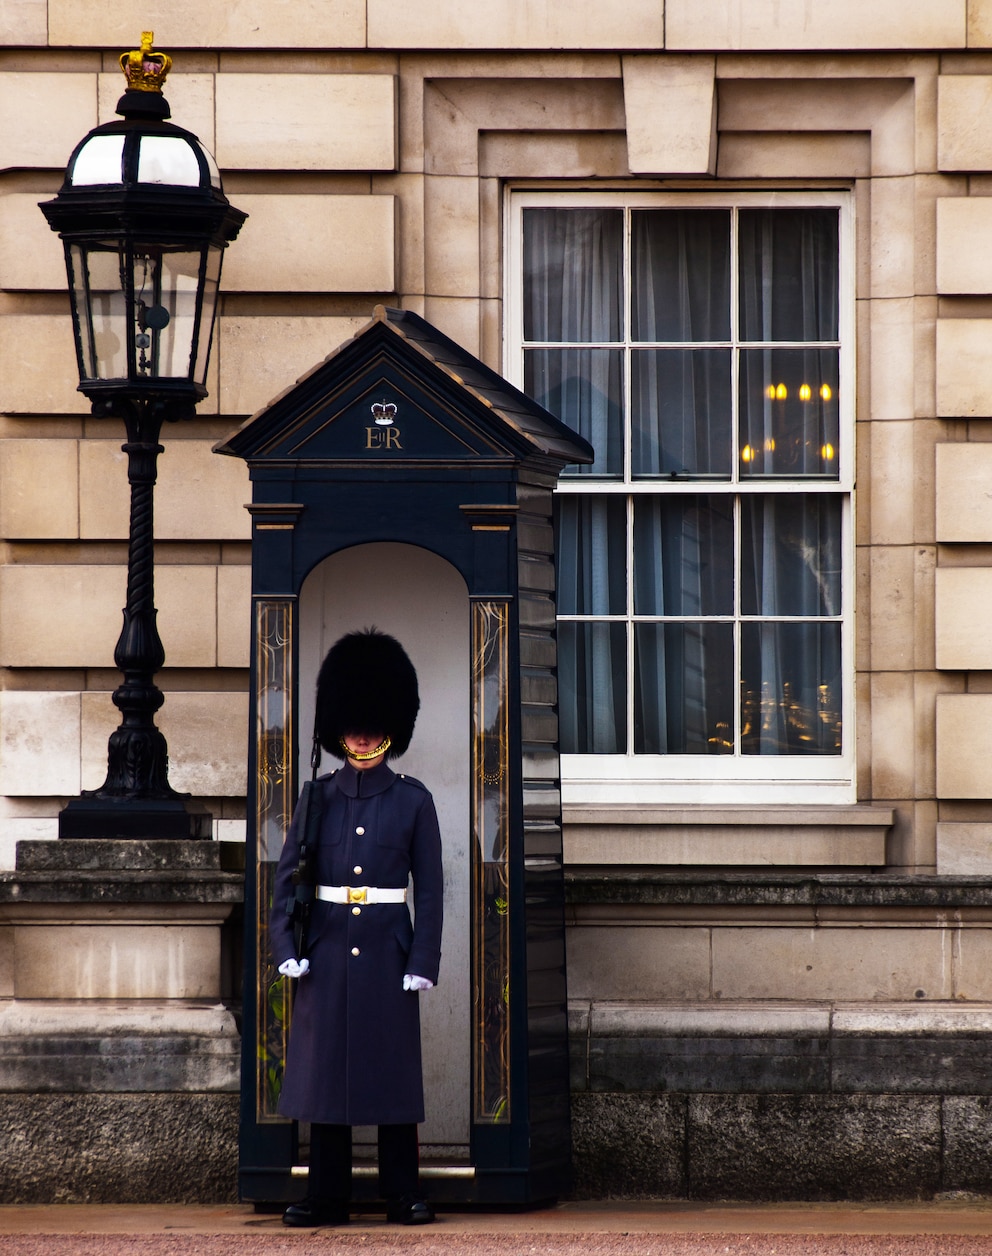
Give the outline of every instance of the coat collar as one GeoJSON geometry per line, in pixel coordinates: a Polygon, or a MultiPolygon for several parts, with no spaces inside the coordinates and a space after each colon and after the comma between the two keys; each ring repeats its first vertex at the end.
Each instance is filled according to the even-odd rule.
{"type": "Polygon", "coordinates": [[[369,797],[383,792],[389,788],[395,779],[395,775],[386,761],[373,768],[362,771],[357,771],[350,762],[346,761],[343,767],[338,770],[334,778],[339,788],[348,797],[369,797]]]}

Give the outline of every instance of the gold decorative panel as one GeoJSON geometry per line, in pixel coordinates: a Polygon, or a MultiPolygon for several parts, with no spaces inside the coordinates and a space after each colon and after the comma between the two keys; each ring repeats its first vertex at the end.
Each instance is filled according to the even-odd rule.
{"type": "Polygon", "coordinates": [[[255,799],[257,893],[255,902],[257,951],[256,1032],[257,1051],[256,1110],[258,1122],[283,1121],[275,1112],[281,1087],[291,1013],[291,982],[275,973],[269,953],[269,924],[275,871],[293,811],[294,716],[293,711],[293,599],[256,599],[256,784],[255,799]]]}
{"type": "Polygon", "coordinates": [[[475,936],[473,991],[474,1121],[485,1123],[505,1123],[510,1121],[510,1049],[509,824],[508,631],[509,603],[505,600],[474,601],[472,608],[472,836],[474,844],[473,881],[475,936]]]}

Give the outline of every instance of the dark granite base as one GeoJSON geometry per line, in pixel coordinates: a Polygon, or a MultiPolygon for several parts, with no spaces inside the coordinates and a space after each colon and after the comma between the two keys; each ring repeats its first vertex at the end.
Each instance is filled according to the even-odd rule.
{"type": "Polygon", "coordinates": [[[214,1203],[235,1201],[237,1176],[238,1095],[234,1094],[34,1094],[0,1095],[0,1203],[214,1203]]]}

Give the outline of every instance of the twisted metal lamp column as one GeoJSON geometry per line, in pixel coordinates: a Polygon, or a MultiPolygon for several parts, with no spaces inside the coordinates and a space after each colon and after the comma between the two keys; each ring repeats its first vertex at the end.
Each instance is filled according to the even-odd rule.
{"type": "Polygon", "coordinates": [[[158,442],[163,422],[190,417],[193,408],[188,401],[157,398],[137,399],[117,397],[111,402],[94,404],[94,414],[123,419],[128,439],[122,448],[128,457],[128,476],[131,490],[127,591],[122,629],[113,654],[123,679],[111,697],[123,718],[109,739],[107,776],[101,788],[84,792],[60,813],[60,837],[192,838],[209,836],[210,815],[185,807],[188,796],[173,789],[168,781],[168,746],[153,717],[165,700],[154,679],[166,660],[158,629],[154,593],[154,522],[153,501],[158,456],[165,448],[158,442]]]}
{"type": "Polygon", "coordinates": [[[128,456],[128,475],[131,491],[127,591],[122,630],[114,652],[115,663],[124,677],[112,699],[122,714],[122,722],[108,742],[108,772],[104,785],[96,791],[84,791],[84,795],[103,798],[168,799],[183,798],[168,783],[168,750],[166,740],[153,719],[165,700],[153,678],[164,664],[165,654],[157,626],[157,611],[154,604],[154,552],[153,499],[157,473],[157,457],[165,449],[159,442],[160,427],[166,415],[164,403],[129,401],[121,404],[128,440],[121,448],[128,456]]]}

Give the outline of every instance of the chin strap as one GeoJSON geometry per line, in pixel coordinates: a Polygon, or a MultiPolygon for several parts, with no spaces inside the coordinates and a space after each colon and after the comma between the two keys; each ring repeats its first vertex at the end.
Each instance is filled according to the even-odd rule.
{"type": "Polygon", "coordinates": [[[391,738],[387,735],[380,744],[372,750],[365,752],[355,752],[348,748],[343,737],[340,740],[340,744],[348,758],[358,761],[367,761],[378,757],[386,753],[391,745],[391,738]]]}

